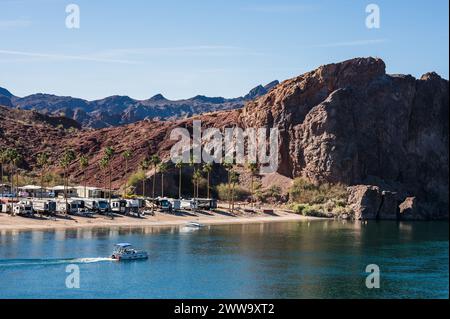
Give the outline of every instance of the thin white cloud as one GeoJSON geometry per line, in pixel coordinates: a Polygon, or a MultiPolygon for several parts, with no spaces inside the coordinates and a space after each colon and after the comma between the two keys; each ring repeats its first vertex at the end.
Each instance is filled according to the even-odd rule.
{"type": "Polygon", "coordinates": [[[371,39],[367,40],[360,40],[354,41],[338,42],[321,44],[313,45],[306,46],[306,47],[311,48],[326,48],[341,47],[362,46],[378,44],[380,44],[388,42],[388,39],[371,39]]]}
{"type": "Polygon", "coordinates": [[[117,59],[112,59],[96,57],[84,55],[75,55],[53,54],[49,53],[27,52],[22,51],[6,50],[0,49],[0,54],[7,55],[28,57],[37,58],[49,59],[54,60],[72,60],[85,61],[96,62],[113,63],[130,64],[134,64],[139,63],[131,60],[117,59]]]}
{"type": "Polygon", "coordinates": [[[202,57],[209,56],[215,57],[226,56],[254,56],[263,55],[263,53],[257,52],[248,49],[233,46],[217,45],[197,45],[195,46],[161,47],[139,48],[131,48],[113,49],[91,53],[84,55],[71,55],[48,53],[30,52],[0,49],[0,55],[8,55],[18,57],[28,57],[31,62],[37,59],[62,60],[74,60],[94,62],[133,64],[137,64],[144,63],[147,56],[198,56],[202,57]]]}
{"type": "Polygon", "coordinates": [[[16,19],[12,20],[0,20],[0,29],[4,29],[23,28],[30,27],[32,24],[33,23],[29,20],[23,19],[16,19]]]}

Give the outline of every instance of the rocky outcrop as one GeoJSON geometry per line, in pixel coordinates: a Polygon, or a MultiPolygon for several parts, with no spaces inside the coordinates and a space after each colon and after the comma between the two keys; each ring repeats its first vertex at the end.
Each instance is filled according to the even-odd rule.
{"type": "Polygon", "coordinates": [[[399,216],[400,220],[406,220],[404,221],[415,220],[426,220],[432,218],[432,216],[430,216],[430,212],[427,207],[419,203],[416,197],[408,197],[399,205],[399,216]]]}
{"type": "Polygon", "coordinates": [[[358,185],[354,186],[348,187],[348,198],[347,202],[348,206],[354,214],[354,218],[358,220],[373,220],[377,219],[390,220],[394,220],[398,219],[398,212],[399,210],[397,194],[393,192],[381,190],[378,186],[368,185],[358,185]]]}
{"type": "Polygon", "coordinates": [[[386,191],[382,191],[381,195],[382,197],[382,203],[378,213],[377,218],[383,220],[396,220],[398,219],[399,207],[399,203],[398,194],[394,192],[386,191]]]}
{"type": "Polygon", "coordinates": [[[349,195],[348,199],[348,203],[349,208],[353,211],[355,219],[360,220],[376,219],[382,203],[382,197],[379,188],[375,186],[363,185],[356,185],[348,188],[349,195]]]}
{"type": "Polygon", "coordinates": [[[448,211],[448,151],[449,105],[448,82],[434,73],[427,73],[418,80],[409,75],[386,75],[384,61],[376,58],[358,58],[339,63],[322,66],[313,71],[283,82],[267,94],[247,104],[242,113],[242,122],[249,127],[277,127],[280,131],[278,172],[289,177],[305,177],[317,183],[330,182],[351,185],[374,183],[382,189],[418,197],[422,202],[438,202],[441,211],[448,211]]]}

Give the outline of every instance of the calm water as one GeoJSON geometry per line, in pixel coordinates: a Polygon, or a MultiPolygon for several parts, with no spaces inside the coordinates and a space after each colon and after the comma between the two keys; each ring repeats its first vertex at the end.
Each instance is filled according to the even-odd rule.
{"type": "Polygon", "coordinates": [[[179,227],[167,228],[88,229],[78,230],[17,232],[0,231],[0,298],[449,298],[449,249],[448,222],[423,222],[415,223],[373,222],[366,225],[333,221],[306,222],[213,226],[206,229],[191,231],[179,227]],[[138,248],[147,250],[150,254],[149,261],[119,262],[108,260],[113,244],[119,242],[131,242],[138,248]],[[365,284],[365,267],[369,264],[378,264],[381,272],[381,289],[366,289],[365,284]],[[80,268],[80,289],[69,289],[65,287],[66,266],[75,262],[80,268]]]}

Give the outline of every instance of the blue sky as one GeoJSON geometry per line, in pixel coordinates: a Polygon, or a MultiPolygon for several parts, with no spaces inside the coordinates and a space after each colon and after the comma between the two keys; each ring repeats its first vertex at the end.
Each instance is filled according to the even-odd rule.
{"type": "Polygon", "coordinates": [[[244,94],[254,86],[277,79],[284,80],[315,68],[320,65],[360,56],[376,56],[384,59],[389,73],[407,73],[417,77],[428,71],[436,71],[448,80],[449,66],[448,1],[376,0],[271,1],[261,0],[244,1],[184,0],[151,1],[147,0],[114,1],[100,0],[0,0],[0,84],[19,96],[40,92],[94,99],[117,94],[142,99],[161,93],[170,99],[187,98],[199,94],[214,96],[236,97],[244,94]],[[66,5],[74,3],[80,6],[80,29],[69,29],[65,27],[66,5]],[[364,9],[370,2],[380,6],[380,29],[368,29],[365,24],[367,14],[364,9]]]}

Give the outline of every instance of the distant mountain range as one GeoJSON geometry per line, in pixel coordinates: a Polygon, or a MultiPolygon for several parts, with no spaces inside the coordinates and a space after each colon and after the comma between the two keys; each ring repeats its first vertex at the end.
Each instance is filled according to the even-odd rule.
{"type": "Polygon", "coordinates": [[[34,110],[46,114],[59,116],[63,115],[80,123],[83,127],[92,128],[101,128],[110,127],[133,123],[145,119],[155,119],[159,120],[187,118],[197,114],[222,110],[229,110],[243,107],[246,102],[266,94],[280,82],[274,81],[264,86],[260,85],[252,89],[247,95],[236,98],[210,97],[199,95],[189,99],[177,100],[168,100],[160,93],[146,100],[136,100],[126,96],[111,96],[103,99],[91,101],[72,97],[38,93],[23,97],[14,96],[9,90],[0,87],[0,105],[25,110],[34,110]]]}

